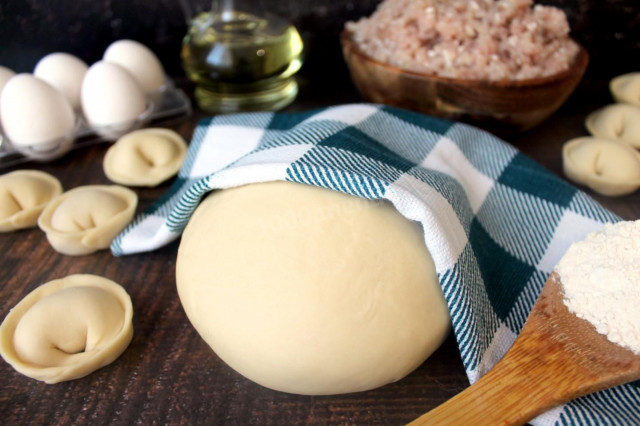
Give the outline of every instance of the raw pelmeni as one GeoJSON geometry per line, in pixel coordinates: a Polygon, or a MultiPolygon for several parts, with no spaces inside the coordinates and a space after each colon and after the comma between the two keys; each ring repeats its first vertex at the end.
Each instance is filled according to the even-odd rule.
{"type": "Polygon", "coordinates": [[[36,226],[38,218],[49,201],[62,193],[62,185],[54,176],[37,170],[18,170],[0,176],[0,232],[7,232],[36,226]]]}
{"type": "Polygon", "coordinates": [[[640,72],[635,72],[621,75],[611,80],[610,85],[610,90],[614,98],[617,102],[626,103],[640,106],[640,72]]]}
{"type": "Polygon", "coordinates": [[[604,195],[615,196],[628,194],[640,188],[640,154],[633,148],[620,142],[590,137],[581,137],[568,141],[563,147],[563,167],[565,175],[571,180],[589,187],[593,190],[604,195]]]}
{"type": "Polygon", "coordinates": [[[117,140],[115,144],[111,146],[105,155],[103,163],[103,168],[106,176],[112,181],[119,184],[130,186],[146,186],[153,187],[173,176],[179,171],[187,151],[186,141],[177,133],[168,129],[152,128],[139,130],[129,133],[117,140]]]}
{"type": "Polygon", "coordinates": [[[640,148],[640,106],[619,103],[606,106],[591,113],[586,119],[585,124],[588,131],[595,137],[623,142],[636,148],[640,148]]]}
{"type": "Polygon", "coordinates": [[[47,383],[55,383],[80,378],[114,361],[128,347],[133,335],[132,319],[133,311],[130,297],[120,285],[103,277],[85,274],[78,274],[51,281],[35,289],[11,310],[0,327],[0,355],[20,373],[47,383]]]}
{"type": "Polygon", "coordinates": [[[46,233],[48,241],[56,251],[69,255],[83,255],[107,248],[116,235],[132,220],[137,204],[137,197],[136,193],[127,188],[115,185],[111,186],[103,185],[90,185],[75,188],[62,194],[51,201],[45,208],[38,220],[38,226],[46,233]]]}

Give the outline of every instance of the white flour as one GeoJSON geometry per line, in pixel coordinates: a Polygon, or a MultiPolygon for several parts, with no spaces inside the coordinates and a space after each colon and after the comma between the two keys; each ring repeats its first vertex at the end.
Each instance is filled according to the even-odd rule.
{"type": "Polygon", "coordinates": [[[572,245],[556,267],[564,288],[565,297],[564,302],[571,312],[593,324],[599,333],[606,335],[609,340],[640,354],[640,220],[608,224],[600,231],[589,234],[585,239],[572,245]]]}

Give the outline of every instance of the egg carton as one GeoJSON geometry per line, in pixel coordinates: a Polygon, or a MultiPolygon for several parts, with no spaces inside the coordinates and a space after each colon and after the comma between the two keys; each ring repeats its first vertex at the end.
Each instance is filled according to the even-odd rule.
{"type": "Polygon", "coordinates": [[[36,149],[28,147],[23,147],[19,150],[12,146],[7,137],[0,131],[0,169],[31,161],[46,162],[59,158],[71,150],[77,149],[100,143],[111,142],[123,135],[138,128],[164,124],[165,125],[184,119],[192,115],[191,102],[183,90],[175,87],[172,81],[168,81],[166,88],[154,102],[150,101],[148,109],[126,128],[116,127],[91,128],[83,118],[79,117],[72,135],[53,141],[44,148],[40,147],[36,149]]]}

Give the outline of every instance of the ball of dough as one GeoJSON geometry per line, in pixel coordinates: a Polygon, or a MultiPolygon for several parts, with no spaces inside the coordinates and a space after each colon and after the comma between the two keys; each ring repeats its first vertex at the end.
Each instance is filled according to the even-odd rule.
{"type": "Polygon", "coordinates": [[[137,197],[136,193],[127,188],[115,185],[89,185],[78,187],[64,193],[54,199],[47,205],[38,219],[38,226],[46,233],[48,241],[56,251],[68,255],[80,255],[89,254],[99,250],[108,248],[113,239],[129,224],[133,217],[137,204],[137,197]]]}
{"type": "Polygon", "coordinates": [[[634,191],[640,187],[640,154],[629,146],[619,142],[589,137],[582,137],[570,140],[563,147],[563,168],[566,176],[577,183],[584,184],[600,194],[612,196],[624,195],[634,191]]]}
{"type": "Polygon", "coordinates": [[[613,97],[618,102],[627,103],[640,106],[640,72],[634,72],[618,76],[611,80],[609,87],[613,97]]]}
{"type": "Polygon", "coordinates": [[[120,285],[103,277],[85,274],[77,274],[43,284],[28,295],[10,311],[0,327],[0,355],[20,373],[47,383],[56,383],[82,377],[114,361],[128,347],[133,335],[132,321],[133,311],[130,297],[120,285]]]}
{"type": "Polygon", "coordinates": [[[119,184],[131,186],[156,186],[176,174],[182,165],[187,149],[186,141],[177,133],[168,129],[148,128],[129,133],[122,137],[108,149],[103,162],[103,168],[106,176],[112,181],[119,184]]]}
{"type": "Polygon", "coordinates": [[[177,284],[180,300],[193,326],[223,361],[244,376],[268,388],[298,394],[337,394],[368,390],[399,380],[416,368],[442,343],[450,328],[449,314],[421,228],[417,223],[407,220],[388,203],[365,200],[330,190],[288,182],[268,182],[214,192],[200,204],[186,228],[179,249],[177,263],[177,284]]]}
{"type": "Polygon", "coordinates": [[[588,116],[585,122],[585,126],[591,135],[598,138],[620,141],[636,148],[640,148],[640,106],[619,103],[621,104],[612,104],[595,111],[588,116]]]}
{"type": "Polygon", "coordinates": [[[0,232],[7,232],[36,226],[38,218],[49,201],[62,193],[62,185],[55,177],[47,173],[35,170],[18,170],[0,176],[0,232]]]}

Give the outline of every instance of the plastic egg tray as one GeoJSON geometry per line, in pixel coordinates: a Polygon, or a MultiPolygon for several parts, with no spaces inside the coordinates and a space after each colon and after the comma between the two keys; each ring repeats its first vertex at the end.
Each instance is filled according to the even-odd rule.
{"type": "Polygon", "coordinates": [[[71,134],[67,136],[30,147],[23,147],[19,150],[12,146],[7,137],[0,131],[0,169],[29,161],[45,162],[59,158],[69,151],[99,143],[112,142],[119,137],[138,128],[154,125],[166,124],[189,117],[192,113],[192,107],[189,99],[181,89],[176,88],[171,80],[167,79],[166,89],[161,92],[161,96],[150,99],[148,109],[125,128],[118,126],[98,128],[91,128],[82,117],[78,117],[76,125],[71,134]]]}

